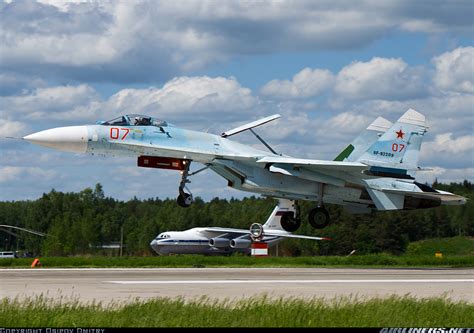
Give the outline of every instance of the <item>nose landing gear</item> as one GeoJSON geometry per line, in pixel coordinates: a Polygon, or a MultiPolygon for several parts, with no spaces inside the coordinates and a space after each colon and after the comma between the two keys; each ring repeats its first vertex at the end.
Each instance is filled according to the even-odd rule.
{"type": "Polygon", "coordinates": [[[189,192],[190,192],[188,188],[187,189],[186,184],[191,182],[188,179],[190,166],[191,162],[189,161],[185,161],[185,167],[183,171],[181,173],[181,181],[179,187],[179,194],[177,198],[177,202],[179,206],[186,208],[190,206],[193,202],[194,201],[192,193],[188,193],[183,190],[185,189],[189,192]]]}
{"type": "Polygon", "coordinates": [[[177,198],[177,202],[179,206],[186,208],[190,206],[193,202],[194,201],[193,196],[191,193],[187,193],[183,191],[180,191],[180,193],[177,198]]]}

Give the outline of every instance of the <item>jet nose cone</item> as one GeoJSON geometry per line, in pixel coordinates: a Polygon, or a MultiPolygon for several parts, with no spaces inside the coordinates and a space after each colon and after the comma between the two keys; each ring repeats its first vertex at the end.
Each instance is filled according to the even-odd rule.
{"type": "Polygon", "coordinates": [[[159,250],[160,248],[158,244],[158,241],[157,240],[153,240],[150,244],[151,248],[158,254],[160,254],[159,250]]]}
{"type": "Polygon", "coordinates": [[[84,153],[87,149],[88,135],[87,126],[71,126],[67,127],[63,127],[55,128],[38,132],[25,136],[23,139],[35,144],[63,151],[84,153]]]}

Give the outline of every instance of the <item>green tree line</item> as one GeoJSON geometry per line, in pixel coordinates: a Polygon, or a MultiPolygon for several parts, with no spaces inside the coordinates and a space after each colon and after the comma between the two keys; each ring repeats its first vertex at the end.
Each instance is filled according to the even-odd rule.
{"type": "MultiPolygon", "coordinates": [[[[124,255],[154,255],[149,243],[159,232],[206,226],[248,228],[252,222],[264,223],[278,201],[271,198],[216,199],[206,202],[198,197],[192,206],[186,209],[179,207],[173,199],[154,199],[121,201],[105,196],[101,185],[97,184],[94,189],[87,188],[78,193],[64,193],[53,190],[34,201],[0,202],[0,224],[13,225],[46,233],[45,238],[19,231],[14,231],[21,237],[16,237],[0,229],[0,250],[26,250],[36,255],[78,255],[108,253],[99,246],[120,241],[123,233],[124,255]]],[[[285,255],[346,255],[355,249],[359,254],[384,252],[399,254],[404,252],[409,242],[435,237],[474,236],[474,206],[472,202],[474,185],[468,181],[460,183],[443,184],[435,183],[433,187],[462,195],[468,198],[467,204],[462,206],[443,206],[436,208],[408,211],[379,212],[363,215],[350,215],[341,206],[327,205],[333,223],[321,230],[314,230],[305,219],[314,202],[300,201],[303,224],[296,233],[328,237],[333,241],[286,240],[279,245],[279,253],[285,255]]]]}

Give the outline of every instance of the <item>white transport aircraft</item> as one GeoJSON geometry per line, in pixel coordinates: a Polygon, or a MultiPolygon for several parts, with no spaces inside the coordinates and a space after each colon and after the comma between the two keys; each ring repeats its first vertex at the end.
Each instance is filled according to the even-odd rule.
{"type": "Polygon", "coordinates": [[[282,199],[278,199],[279,203],[274,209],[264,225],[253,223],[249,229],[243,229],[212,227],[199,227],[190,229],[183,231],[171,231],[160,233],[150,244],[155,252],[162,255],[171,254],[230,254],[234,252],[242,252],[249,253],[251,250],[251,245],[253,241],[265,242],[270,248],[286,238],[295,238],[317,240],[329,240],[328,238],[298,235],[293,234],[284,230],[282,226],[287,219],[292,219],[296,212],[296,203],[292,200],[282,199]]]}

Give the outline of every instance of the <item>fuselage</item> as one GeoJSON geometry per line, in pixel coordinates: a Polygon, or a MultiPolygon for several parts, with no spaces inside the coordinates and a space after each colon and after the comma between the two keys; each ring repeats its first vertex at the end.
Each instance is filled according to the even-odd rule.
{"type": "MultiPolygon", "coordinates": [[[[272,153],[254,148],[213,134],[184,129],[170,125],[158,127],[154,126],[141,126],[87,125],[56,128],[32,134],[25,139],[44,146],[60,150],[93,154],[103,156],[156,156],[188,160],[208,165],[211,170],[228,180],[229,186],[240,190],[291,199],[318,200],[318,188],[320,182],[288,176],[280,173],[270,172],[265,164],[256,163],[257,160],[267,156],[279,156],[272,153]]],[[[360,197],[361,189],[347,188],[342,189],[336,186],[326,185],[324,202],[339,203],[346,200],[355,200],[360,197]]]]}
{"type": "MultiPolygon", "coordinates": [[[[175,254],[204,254],[208,255],[215,254],[230,254],[237,252],[250,253],[250,246],[251,242],[249,241],[248,246],[239,248],[234,248],[230,245],[233,238],[250,240],[249,236],[239,236],[227,238],[225,244],[220,244],[216,246],[210,245],[209,240],[217,236],[216,234],[207,232],[202,228],[194,228],[184,231],[170,231],[161,233],[149,244],[155,252],[162,255],[175,254]]],[[[280,237],[269,236],[263,238],[262,241],[267,243],[270,248],[284,239],[280,237]]]]}

